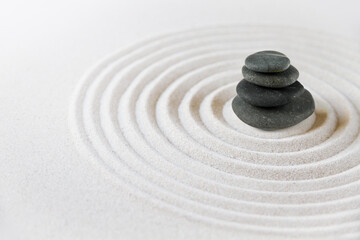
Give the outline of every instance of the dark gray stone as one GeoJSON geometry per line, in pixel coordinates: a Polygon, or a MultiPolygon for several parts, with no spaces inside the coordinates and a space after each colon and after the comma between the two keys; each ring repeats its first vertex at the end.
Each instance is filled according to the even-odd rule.
{"type": "Polygon", "coordinates": [[[299,76],[299,72],[298,71],[295,67],[291,66],[285,71],[277,73],[262,73],[253,71],[249,69],[245,66],[243,66],[242,71],[245,80],[257,85],[272,88],[280,88],[288,86],[292,84],[297,80],[299,76]]]}
{"type": "Polygon", "coordinates": [[[245,64],[248,69],[258,72],[268,73],[275,72],[281,72],[286,70],[290,65],[290,60],[283,54],[279,52],[275,51],[267,50],[269,51],[260,51],[248,56],[245,60],[245,64]]]}
{"type": "Polygon", "coordinates": [[[295,98],[299,96],[304,92],[304,86],[297,81],[289,86],[282,88],[269,88],[258,86],[249,82],[245,80],[239,82],[236,88],[236,93],[237,91],[238,96],[248,103],[254,106],[265,107],[274,107],[284,105],[291,101],[295,98]]]}
{"type": "Polygon", "coordinates": [[[303,94],[295,98],[289,103],[285,105],[278,107],[259,107],[253,106],[248,103],[238,96],[235,97],[232,103],[232,107],[234,112],[242,121],[251,126],[262,129],[267,130],[272,130],[286,128],[295,125],[299,123],[308,117],[314,112],[315,106],[314,101],[311,94],[306,89],[303,94]]]}

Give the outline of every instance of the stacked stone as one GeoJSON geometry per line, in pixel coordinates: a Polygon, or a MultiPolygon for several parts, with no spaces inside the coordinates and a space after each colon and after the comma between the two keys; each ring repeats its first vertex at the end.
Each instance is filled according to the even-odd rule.
{"type": "Polygon", "coordinates": [[[290,60],[282,53],[275,51],[261,51],[248,56],[242,69],[244,79],[239,82],[236,89],[237,94],[232,103],[232,107],[234,112],[242,121],[251,126],[262,129],[271,130],[286,128],[297,124],[309,117],[314,111],[315,107],[312,95],[297,80],[299,76],[298,70],[290,64],[290,60]]]}

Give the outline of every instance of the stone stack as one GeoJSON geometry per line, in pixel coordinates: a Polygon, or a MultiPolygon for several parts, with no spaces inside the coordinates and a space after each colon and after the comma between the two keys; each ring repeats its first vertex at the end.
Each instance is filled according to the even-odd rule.
{"type": "Polygon", "coordinates": [[[251,126],[266,130],[275,130],[289,127],[297,124],[309,117],[314,111],[315,107],[312,95],[297,80],[299,76],[298,70],[290,64],[290,60],[282,53],[275,51],[261,51],[248,56],[242,69],[244,79],[239,82],[236,89],[237,94],[232,103],[232,107],[234,112],[242,121],[251,126]]]}

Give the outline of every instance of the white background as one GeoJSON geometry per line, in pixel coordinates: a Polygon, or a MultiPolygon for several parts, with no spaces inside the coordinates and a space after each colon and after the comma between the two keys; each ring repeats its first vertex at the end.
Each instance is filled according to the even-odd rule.
{"type": "Polygon", "coordinates": [[[98,169],[94,168],[87,160],[80,157],[73,145],[67,125],[68,103],[74,88],[85,71],[101,58],[117,49],[152,35],[207,25],[234,24],[260,24],[298,26],[337,34],[360,42],[360,1],[320,1],[308,0],[294,1],[284,0],[280,1],[198,0],[169,1],[171,0],[86,1],[2,1],[0,3],[0,227],[0,237],[6,234],[8,239],[111,239],[121,236],[141,239],[150,234],[155,238],[170,237],[186,238],[190,236],[201,239],[201,231],[211,232],[213,237],[226,237],[228,233],[217,231],[206,226],[188,227],[194,224],[185,219],[172,223],[172,216],[147,206],[137,205],[135,197],[133,202],[124,201],[119,186],[102,177],[98,169]],[[141,219],[153,219],[145,222],[141,219]]]}

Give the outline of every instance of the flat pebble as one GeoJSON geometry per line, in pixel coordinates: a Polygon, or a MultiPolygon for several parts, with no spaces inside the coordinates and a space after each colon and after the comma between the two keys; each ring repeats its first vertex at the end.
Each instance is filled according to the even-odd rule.
{"type": "Polygon", "coordinates": [[[262,129],[267,130],[272,130],[286,128],[297,124],[308,117],[314,112],[315,106],[313,98],[309,91],[305,90],[303,94],[295,98],[289,103],[285,105],[277,107],[259,107],[253,106],[248,103],[238,96],[235,97],[232,103],[232,107],[234,112],[242,121],[251,126],[262,129]]]}
{"type": "Polygon", "coordinates": [[[268,50],[269,51],[260,51],[248,56],[245,60],[245,63],[246,67],[253,71],[266,73],[277,72],[285,71],[290,65],[290,59],[280,52],[268,50]]]}
{"type": "Polygon", "coordinates": [[[274,107],[284,105],[291,101],[295,98],[299,96],[304,92],[304,86],[297,81],[289,86],[282,88],[268,88],[256,85],[249,82],[245,80],[239,82],[236,88],[237,95],[245,101],[250,104],[254,106],[267,107],[274,107]]]}
{"type": "Polygon", "coordinates": [[[291,66],[285,71],[277,73],[262,73],[253,71],[249,69],[245,66],[243,66],[242,71],[245,80],[257,85],[272,88],[280,88],[288,86],[292,84],[297,80],[299,76],[299,72],[298,71],[295,67],[291,66]]]}

